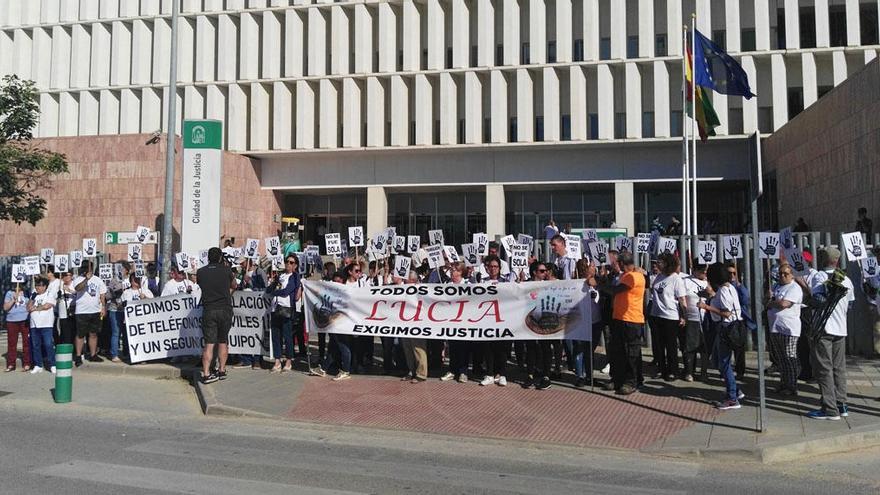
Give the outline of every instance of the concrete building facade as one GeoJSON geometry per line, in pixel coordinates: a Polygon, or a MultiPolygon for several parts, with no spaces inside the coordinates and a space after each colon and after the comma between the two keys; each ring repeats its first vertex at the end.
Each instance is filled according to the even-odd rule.
{"type": "Polygon", "coordinates": [[[170,0],[6,0],[0,4],[0,54],[0,74],[12,73],[35,80],[40,91],[40,137],[108,136],[156,131],[165,127],[169,98],[176,97],[178,118],[214,118],[225,122],[224,148],[260,161],[259,187],[278,192],[283,213],[304,218],[305,238],[320,241],[322,232],[341,232],[346,226],[363,224],[370,233],[389,225],[414,235],[442,227],[456,244],[474,232],[539,234],[549,219],[576,227],[600,227],[615,223],[632,231],[645,230],[654,215],[665,221],[681,210],[682,28],[695,12],[697,27],[738,59],[748,74],[756,99],[712,95],[721,123],[717,137],[699,146],[701,219],[716,230],[739,231],[746,221],[747,134],[772,133],[878,55],[878,0],[183,0],[179,22],[178,93],[169,96],[170,0]]]}

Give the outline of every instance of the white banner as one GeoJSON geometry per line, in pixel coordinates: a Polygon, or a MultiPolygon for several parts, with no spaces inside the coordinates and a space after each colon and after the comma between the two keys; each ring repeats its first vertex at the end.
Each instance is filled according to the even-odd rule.
{"type": "Polygon", "coordinates": [[[411,337],[437,339],[486,341],[501,340],[554,340],[564,338],[587,341],[591,339],[591,317],[588,291],[584,290],[584,282],[577,280],[545,282],[504,283],[495,285],[461,284],[397,285],[361,288],[329,282],[304,281],[307,327],[322,332],[367,336],[411,337]]]}
{"type": "MultiPolygon", "coordinates": [[[[201,327],[202,308],[194,296],[187,294],[179,294],[173,296],[145,299],[128,304],[125,308],[125,328],[128,338],[128,346],[132,363],[178,356],[196,355],[201,354],[204,343],[201,327]]],[[[269,325],[270,303],[264,296],[264,292],[236,291],[233,295],[233,318],[228,340],[229,354],[261,354],[269,345],[269,325]]]]}

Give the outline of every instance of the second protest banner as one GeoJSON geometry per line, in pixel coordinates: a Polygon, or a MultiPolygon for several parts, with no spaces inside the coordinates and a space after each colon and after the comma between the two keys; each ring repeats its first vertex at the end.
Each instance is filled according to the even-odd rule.
{"type": "Polygon", "coordinates": [[[591,318],[588,289],[582,280],[545,282],[505,283],[495,285],[459,284],[397,285],[361,288],[329,282],[304,281],[307,327],[318,331],[351,335],[405,337],[474,341],[569,339],[587,341],[591,339],[591,318]]]}

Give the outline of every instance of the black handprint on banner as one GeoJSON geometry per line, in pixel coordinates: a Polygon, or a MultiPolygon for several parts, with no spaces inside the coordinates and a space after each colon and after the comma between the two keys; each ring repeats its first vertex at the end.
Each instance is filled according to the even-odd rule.
{"type": "Polygon", "coordinates": [[[779,239],[776,237],[769,236],[765,238],[765,245],[759,248],[765,255],[769,257],[775,256],[777,251],[777,247],[779,243],[779,239]]]}
{"type": "Polygon", "coordinates": [[[543,329],[550,329],[557,328],[560,322],[559,311],[561,307],[561,303],[557,303],[555,297],[549,295],[542,298],[540,302],[540,315],[535,322],[543,329]]]}
{"type": "Polygon", "coordinates": [[[328,325],[332,316],[339,311],[339,306],[332,300],[330,295],[326,294],[320,297],[320,302],[314,312],[315,321],[318,326],[322,328],[328,325]]]}

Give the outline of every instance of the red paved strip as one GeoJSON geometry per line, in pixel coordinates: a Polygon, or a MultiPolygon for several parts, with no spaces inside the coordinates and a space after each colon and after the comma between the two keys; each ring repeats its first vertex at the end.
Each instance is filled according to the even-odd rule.
{"type": "Polygon", "coordinates": [[[505,388],[496,386],[482,387],[474,383],[463,384],[433,380],[419,384],[391,380],[354,377],[347,382],[332,382],[327,379],[313,378],[305,384],[294,407],[286,415],[290,419],[323,423],[388,428],[444,434],[511,439],[576,445],[636,449],[644,448],[691,425],[696,421],[711,421],[715,414],[714,408],[702,403],[639,393],[625,398],[557,387],[546,391],[526,390],[513,383],[505,388]]]}

